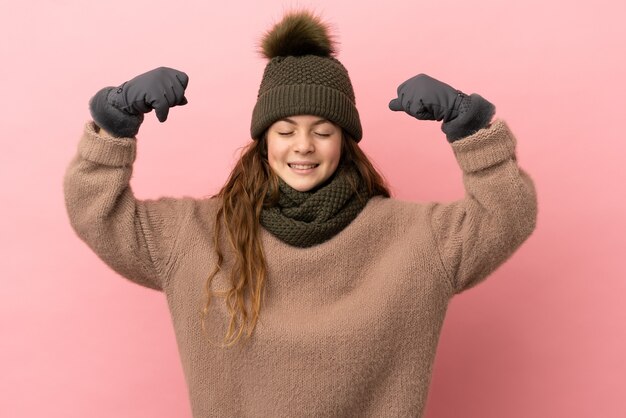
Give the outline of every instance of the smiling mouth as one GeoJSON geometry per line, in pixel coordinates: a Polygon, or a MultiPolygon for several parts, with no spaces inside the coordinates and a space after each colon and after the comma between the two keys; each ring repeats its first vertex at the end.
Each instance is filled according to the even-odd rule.
{"type": "Polygon", "coordinates": [[[292,169],[301,170],[308,170],[313,169],[319,166],[319,164],[288,164],[292,169]]]}

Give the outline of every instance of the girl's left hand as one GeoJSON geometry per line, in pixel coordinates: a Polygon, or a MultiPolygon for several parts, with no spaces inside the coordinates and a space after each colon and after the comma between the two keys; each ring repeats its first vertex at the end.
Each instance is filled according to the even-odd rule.
{"type": "Polygon", "coordinates": [[[452,87],[425,74],[420,74],[407,80],[398,87],[397,92],[398,97],[390,101],[389,108],[394,111],[404,111],[410,115],[420,120],[432,120],[448,122],[459,116],[461,104],[468,97],[464,93],[452,87]]]}
{"type": "Polygon", "coordinates": [[[481,96],[475,93],[468,95],[452,87],[425,74],[420,74],[401,84],[397,90],[398,97],[390,101],[389,108],[394,111],[404,111],[417,119],[443,121],[441,128],[450,143],[469,136],[481,129],[489,126],[491,120],[495,113],[495,106],[481,96]]]}

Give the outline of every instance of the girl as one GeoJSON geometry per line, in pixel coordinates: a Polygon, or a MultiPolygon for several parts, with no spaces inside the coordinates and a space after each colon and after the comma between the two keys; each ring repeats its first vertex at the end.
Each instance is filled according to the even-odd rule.
{"type": "Polygon", "coordinates": [[[516,164],[515,139],[504,120],[494,119],[495,106],[477,94],[468,95],[422,73],[402,83],[388,107],[422,120],[439,120],[463,173],[466,198],[450,203],[414,203],[392,199],[383,179],[358,146],[363,134],[347,69],[337,60],[327,25],[309,11],[290,12],[263,37],[262,52],[268,59],[251,120],[251,140],[219,194],[207,199],[179,198],[136,200],[129,185],[137,144],[136,136],[144,114],[154,110],[161,123],[166,120],[170,108],[186,104],[187,75],[165,66],[148,72],[117,87],[105,87],[89,101],[93,121],[89,121],[65,177],[65,193],[70,222],[79,236],[116,272],[141,285],[165,292],[187,382],[194,417],[420,417],[426,400],[437,343],[450,297],[477,284],[504,262],[535,230],[536,200],[532,179],[516,164]]]}

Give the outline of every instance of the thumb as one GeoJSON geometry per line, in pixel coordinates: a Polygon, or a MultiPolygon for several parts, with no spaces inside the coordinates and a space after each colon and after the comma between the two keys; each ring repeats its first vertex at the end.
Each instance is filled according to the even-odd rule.
{"type": "Polygon", "coordinates": [[[165,122],[168,116],[169,111],[169,107],[166,105],[154,109],[157,117],[160,122],[165,122]]]}
{"type": "Polygon", "coordinates": [[[394,98],[396,99],[392,99],[389,103],[389,109],[393,111],[403,111],[405,110],[403,107],[399,98],[394,98]]]}

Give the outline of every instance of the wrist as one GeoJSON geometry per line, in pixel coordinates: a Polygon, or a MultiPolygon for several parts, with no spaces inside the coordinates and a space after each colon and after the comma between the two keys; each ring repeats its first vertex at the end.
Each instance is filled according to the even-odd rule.
{"type": "Polygon", "coordinates": [[[466,97],[467,103],[462,104],[463,112],[456,118],[447,122],[443,123],[441,129],[446,135],[447,140],[451,143],[455,141],[468,136],[490,125],[492,119],[495,113],[495,106],[478,94],[472,94],[466,97]]]}
{"type": "Polygon", "coordinates": [[[115,136],[108,132],[97,124],[97,122],[93,121],[95,122],[93,126],[94,128],[94,132],[98,134],[101,137],[110,138],[114,138],[115,136]]]}
{"type": "Polygon", "coordinates": [[[89,107],[92,118],[98,127],[102,129],[110,135],[114,137],[135,137],[144,118],[143,114],[135,115],[131,115],[111,105],[107,99],[108,95],[117,87],[105,87],[96,93],[89,102],[89,107]]]}

